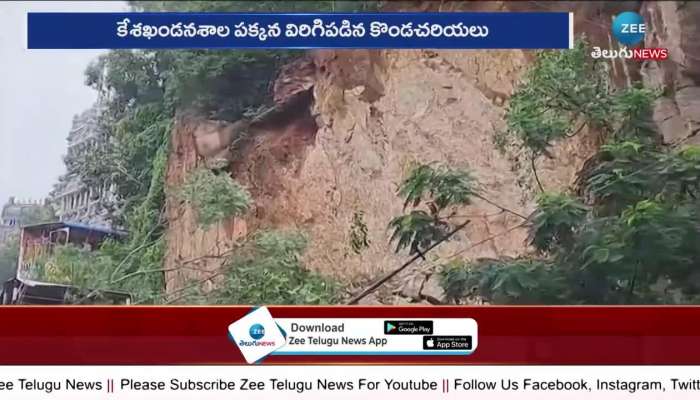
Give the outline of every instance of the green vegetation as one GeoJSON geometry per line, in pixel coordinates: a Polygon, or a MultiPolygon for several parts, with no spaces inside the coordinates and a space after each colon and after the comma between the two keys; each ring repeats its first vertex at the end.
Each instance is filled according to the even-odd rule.
{"type": "Polygon", "coordinates": [[[513,95],[509,104],[507,120],[509,132],[529,148],[537,155],[545,154],[552,141],[574,134],[578,129],[572,122],[582,119],[581,124],[590,123],[597,126],[605,123],[608,119],[610,92],[604,64],[596,64],[588,62],[589,54],[584,42],[578,42],[573,50],[558,52],[541,52],[525,76],[524,82],[513,95]]]}
{"type": "Polygon", "coordinates": [[[332,304],[338,300],[338,287],[332,282],[315,273],[306,270],[301,261],[301,256],[307,244],[305,236],[297,232],[272,231],[259,233],[256,237],[242,245],[228,261],[221,275],[222,279],[212,291],[205,291],[199,281],[189,285],[181,294],[177,294],[169,302],[211,304],[332,304]]]}
{"type": "Polygon", "coordinates": [[[19,252],[19,236],[15,234],[9,237],[2,243],[0,243],[0,283],[6,281],[14,276],[15,276],[19,252]]]}
{"type": "Polygon", "coordinates": [[[250,194],[225,172],[215,173],[208,169],[200,168],[190,173],[187,180],[181,189],[181,198],[193,206],[197,213],[200,224],[206,227],[224,220],[229,217],[244,214],[248,209],[251,202],[250,194]]]}
{"type": "Polygon", "coordinates": [[[607,77],[595,62],[584,56],[588,53],[583,41],[570,51],[541,53],[522,86],[516,92],[507,114],[509,140],[529,148],[535,156],[547,153],[547,148],[555,141],[575,135],[584,124],[600,133],[607,142],[581,172],[575,194],[543,193],[538,198],[536,211],[528,219],[530,244],[535,248],[532,256],[515,259],[459,260],[443,267],[443,285],[448,296],[455,301],[477,295],[493,302],[505,304],[618,304],[693,303],[700,299],[700,281],[696,278],[700,265],[700,206],[698,188],[700,177],[700,147],[688,146],[678,149],[666,148],[658,144],[657,136],[648,120],[655,93],[640,87],[614,91],[607,83],[607,77]]]}
{"type": "MultiPolygon", "coordinates": [[[[584,40],[569,51],[541,52],[510,101],[506,115],[507,131],[497,137],[500,145],[526,149],[534,171],[536,158],[550,156],[549,149],[555,142],[567,140],[587,128],[605,143],[580,173],[577,185],[561,193],[546,192],[541,183],[535,212],[522,223],[528,227],[531,253],[518,258],[455,260],[442,266],[442,284],[449,299],[457,303],[475,295],[500,304],[605,304],[692,303],[700,300],[700,147],[667,148],[661,145],[648,116],[656,93],[639,86],[620,90],[611,87],[605,64],[592,60],[584,40]]],[[[137,303],[270,304],[320,304],[338,301],[338,286],[305,269],[301,260],[307,239],[299,232],[264,232],[242,241],[227,257],[222,268],[165,297],[163,293],[165,215],[165,179],[170,133],[177,112],[193,111],[211,118],[233,120],[252,115],[270,104],[269,86],[281,66],[299,53],[285,51],[112,51],[98,59],[86,72],[86,82],[103,93],[107,105],[101,122],[108,144],[82,159],[66,158],[68,169],[90,183],[115,183],[118,199],[116,223],[129,231],[128,241],[105,243],[97,253],[71,247],[59,248],[37,273],[44,278],[96,289],[123,289],[134,294],[137,303]]],[[[395,251],[421,255],[456,227],[457,210],[479,195],[477,181],[469,171],[438,164],[415,165],[397,191],[404,202],[404,213],[391,220],[389,227],[395,251]]],[[[250,195],[227,173],[201,169],[193,171],[176,194],[196,210],[199,221],[205,228],[228,217],[246,213],[252,202],[250,195]]],[[[367,8],[373,2],[131,2],[133,8],[147,10],[230,11],[309,10],[342,11],[367,8]]],[[[355,213],[350,230],[350,247],[357,254],[370,245],[362,213],[355,213]]],[[[13,257],[11,250],[0,249],[0,264],[13,257]]]]}
{"type": "Polygon", "coordinates": [[[640,86],[615,91],[609,82],[608,64],[592,60],[585,40],[579,40],[571,51],[542,51],[526,74],[522,83],[511,97],[506,114],[507,130],[495,135],[494,140],[498,148],[522,154],[514,158],[515,170],[523,170],[525,165],[529,164],[540,191],[546,191],[537,173],[535,161],[540,156],[551,157],[549,150],[553,142],[576,136],[586,128],[601,135],[602,139],[611,141],[632,139],[646,144],[655,141],[655,133],[649,121],[651,100],[658,94],[640,86]],[[526,152],[519,151],[524,147],[526,152]],[[523,162],[521,156],[527,160],[523,162]]]}
{"type": "Polygon", "coordinates": [[[404,210],[409,207],[413,208],[409,213],[396,217],[390,221],[389,226],[393,231],[390,241],[397,241],[396,253],[409,247],[409,254],[421,253],[432,245],[445,237],[454,227],[450,220],[453,215],[444,215],[450,207],[469,204],[472,196],[476,195],[476,181],[468,171],[452,169],[442,165],[428,164],[422,164],[414,167],[399,188],[398,195],[405,199],[404,210]]]}
{"type": "Polygon", "coordinates": [[[365,249],[369,247],[370,243],[368,236],[368,228],[364,221],[364,213],[361,211],[353,213],[353,217],[350,232],[350,246],[355,254],[360,254],[365,249]]]}
{"type": "Polygon", "coordinates": [[[585,127],[601,132],[604,137],[610,140],[632,138],[643,141],[652,140],[654,132],[647,120],[650,113],[650,105],[656,93],[641,87],[635,87],[614,91],[609,82],[607,64],[594,61],[589,56],[590,50],[582,39],[576,43],[574,49],[560,52],[544,51],[539,53],[535,62],[526,74],[523,82],[514,93],[508,107],[506,119],[508,129],[507,134],[516,145],[525,145],[535,156],[548,155],[548,149],[554,141],[571,137],[579,133],[585,127]]]}
{"type": "Polygon", "coordinates": [[[141,270],[119,276],[115,275],[114,254],[109,253],[115,242],[104,246],[102,251],[94,252],[70,245],[57,247],[51,257],[38,264],[39,268],[32,272],[35,279],[52,282],[69,284],[92,290],[91,294],[98,294],[102,290],[118,288],[137,295],[136,303],[183,304],[331,304],[337,301],[339,290],[335,283],[305,269],[300,259],[307,243],[306,238],[298,232],[271,231],[260,233],[250,240],[241,242],[234,253],[227,259],[223,268],[213,275],[203,271],[204,279],[190,281],[181,289],[176,290],[167,297],[159,290],[153,290],[152,282],[147,281],[149,276],[162,270],[141,270]],[[212,280],[218,282],[215,289],[207,290],[205,285],[212,280]]]}
{"type": "Polygon", "coordinates": [[[458,261],[444,266],[442,272],[442,285],[448,300],[458,304],[464,299],[478,295],[486,298],[491,302],[497,304],[552,304],[567,303],[564,290],[567,284],[562,280],[560,275],[555,273],[556,266],[545,260],[522,258],[520,259],[507,259],[499,260],[489,259],[468,263],[458,261]]]}
{"type": "MultiPolygon", "coordinates": [[[[280,67],[302,53],[298,51],[265,51],[243,50],[210,51],[202,50],[113,50],[97,59],[86,71],[86,83],[102,93],[106,109],[101,116],[102,134],[106,136],[106,145],[93,151],[89,157],[66,157],[67,169],[89,184],[111,183],[116,186],[118,202],[114,218],[117,225],[124,227],[130,234],[124,243],[107,242],[96,255],[69,252],[79,265],[84,258],[97,258],[94,270],[103,269],[85,281],[96,289],[120,289],[132,291],[137,302],[162,302],[165,242],[163,236],[168,223],[164,215],[165,195],[165,177],[170,133],[176,112],[193,112],[212,118],[232,121],[251,116],[271,103],[270,86],[280,67]]],[[[246,212],[251,198],[229,175],[199,169],[193,173],[179,192],[181,199],[193,205],[197,211],[200,223],[206,227],[228,216],[246,212]]],[[[129,3],[133,9],[141,11],[352,11],[372,8],[377,2],[309,1],[290,2],[286,1],[219,1],[149,2],[135,1],[129,3]]],[[[286,283],[295,291],[294,280],[287,276],[276,290],[284,292],[286,283]]],[[[264,279],[241,265],[240,269],[253,279],[264,279]]],[[[254,298],[238,297],[244,302],[256,302],[254,298]]],[[[300,298],[310,299],[311,294],[299,293],[300,298]]],[[[304,290],[314,290],[315,284],[309,284],[304,290]]],[[[260,288],[248,280],[248,287],[260,288]]],[[[298,275],[306,273],[300,268],[298,275]]]]}
{"type": "Polygon", "coordinates": [[[42,260],[37,260],[35,268],[30,271],[32,278],[39,281],[63,284],[71,284],[80,287],[89,287],[96,278],[108,279],[108,270],[105,266],[105,259],[98,253],[91,252],[87,249],[83,249],[73,245],[56,246],[52,255],[42,260]]]}
{"type": "Polygon", "coordinates": [[[569,248],[573,245],[574,233],[575,228],[585,221],[588,210],[589,209],[576,198],[562,194],[554,193],[542,193],[537,200],[538,208],[531,217],[531,223],[529,233],[530,243],[535,249],[541,253],[547,253],[559,247],[569,248]]]}

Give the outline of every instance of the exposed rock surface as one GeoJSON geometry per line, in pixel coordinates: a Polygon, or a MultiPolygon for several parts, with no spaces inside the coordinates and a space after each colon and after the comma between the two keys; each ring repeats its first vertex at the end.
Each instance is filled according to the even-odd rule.
{"type": "MultiPolygon", "coordinates": [[[[283,70],[273,87],[279,111],[245,129],[247,137],[233,148],[222,138],[237,130],[232,124],[183,118],[174,132],[174,147],[168,172],[168,186],[173,193],[185,173],[213,155],[229,161],[233,176],[250,190],[256,203],[249,216],[224,223],[205,232],[197,227],[191,211],[169,196],[168,267],[179,266],[184,261],[227,252],[245,233],[267,228],[300,229],[308,233],[311,242],[304,259],[309,268],[340,280],[351,289],[358,289],[406,261],[406,254],[395,254],[388,242],[387,222],[402,212],[402,202],[395,192],[412,162],[439,161],[473,170],[484,196],[510,212],[480,200],[460,210],[456,222],[471,220],[467,228],[429,254],[429,260],[406,270],[360,303],[426,304],[444,302],[435,259],[517,256],[528,251],[522,218],[514,214],[528,215],[532,211],[535,188],[529,165],[514,165],[513,155],[501,155],[494,143],[494,134],[505,127],[503,118],[508,99],[533,54],[521,51],[380,51],[373,50],[327,51],[316,52],[283,70]],[[368,230],[369,247],[358,254],[350,249],[349,238],[353,216],[361,211],[368,230]],[[209,145],[207,154],[196,151],[209,145]]],[[[689,128],[685,137],[692,137],[700,116],[697,82],[698,59],[696,30],[685,28],[699,7],[687,1],[688,10],[677,9],[674,2],[659,2],[645,8],[661,46],[674,47],[672,58],[688,68],[670,68],[665,64],[644,66],[645,80],[655,80],[673,89],[672,94],[658,102],[654,116],[671,141],[684,140],[674,136],[681,126],[689,128]]],[[[545,189],[555,190],[570,186],[582,164],[597,148],[596,134],[586,131],[553,147],[554,158],[537,160],[537,168],[545,189]]],[[[509,3],[520,10],[565,9],[578,6],[576,29],[598,45],[609,47],[609,21],[623,6],[640,2],[555,2],[509,3]]],[[[184,267],[168,274],[168,292],[177,292],[190,278],[204,279],[222,266],[220,259],[207,257],[194,268],[184,267]]],[[[468,7],[490,10],[505,9],[502,2],[434,3],[419,6],[447,10],[468,7]]],[[[638,78],[639,66],[618,64],[611,73],[619,85],[638,78]]]]}
{"type": "Polygon", "coordinates": [[[700,25],[700,3],[684,1],[676,2],[671,1],[667,2],[644,2],[641,12],[650,26],[650,32],[645,36],[646,47],[660,47],[669,49],[669,60],[648,62],[643,68],[643,73],[645,84],[663,91],[665,95],[657,101],[654,111],[654,119],[662,132],[665,142],[669,144],[691,143],[700,144],[700,25]]]}
{"type": "Polygon", "coordinates": [[[166,235],[167,246],[165,263],[167,272],[165,273],[166,287],[171,301],[175,301],[191,287],[201,282],[204,290],[212,289],[219,278],[224,257],[233,247],[236,241],[247,234],[247,223],[242,219],[232,219],[204,231],[198,224],[194,210],[182,204],[178,197],[179,186],[184,182],[188,172],[205,164],[205,159],[197,153],[197,139],[211,135],[218,137],[219,128],[226,128],[226,124],[187,116],[179,118],[172,135],[172,148],[167,169],[166,204],[166,215],[170,225],[166,235]]]}

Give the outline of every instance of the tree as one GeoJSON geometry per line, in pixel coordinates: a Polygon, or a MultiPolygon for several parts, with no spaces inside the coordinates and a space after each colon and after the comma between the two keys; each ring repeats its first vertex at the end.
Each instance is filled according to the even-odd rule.
{"type": "Polygon", "coordinates": [[[618,140],[630,138],[648,141],[653,140],[654,132],[649,118],[651,101],[657,94],[652,91],[638,86],[615,91],[609,83],[607,65],[590,59],[590,50],[585,40],[578,40],[572,50],[562,51],[540,51],[532,66],[526,73],[522,84],[518,86],[510,100],[506,113],[507,131],[496,139],[500,146],[524,147],[530,151],[530,165],[540,190],[545,190],[537,174],[535,160],[542,155],[550,157],[549,149],[554,142],[572,137],[580,133],[585,127],[600,132],[601,137],[618,140]]]}
{"type": "Polygon", "coordinates": [[[589,124],[599,127],[605,125],[609,119],[611,96],[605,69],[603,64],[588,62],[589,54],[585,41],[578,41],[572,50],[559,52],[543,51],[539,53],[533,65],[527,72],[523,82],[517,89],[510,100],[506,117],[509,132],[529,148],[536,157],[542,154],[548,155],[548,149],[552,142],[577,133],[584,125],[589,124]],[[579,121],[577,125],[570,123],[579,121]]]}
{"type": "MultiPolygon", "coordinates": [[[[176,109],[192,109],[209,116],[236,120],[250,108],[259,106],[269,100],[268,86],[280,65],[290,56],[286,53],[242,51],[198,51],[113,50],[97,59],[86,71],[86,83],[100,92],[105,108],[99,117],[106,143],[86,157],[67,157],[66,162],[69,173],[74,173],[87,183],[108,182],[116,187],[115,224],[128,230],[129,236],[124,243],[107,243],[101,251],[112,259],[112,278],[142,272],[142,281],[151,283],[152,288],[140,291],[158,293],[163,289],[162,272],[165,244],[163,235],[167,224],[164,214],[165,198],[165,174],[170,146],[170,134],[176,109]]],[[[207,2],[173,3],[169,2],[136,2],[131,5],[138,9],[173,11],[181,7],[189,11],[213,11],[215,7],[257,7],[260,3],[207,2]]]]}
{"type": "Polygon", "coordinates": [[[541,253],[548,253],[559,247],[568,248],[572,246],[576,228],[585,220],[589,209],[578,199],[560,193],[541,193],[537,200],[538,208],[531,216],[531,221],[529,232],[530,244],[541,253]]]}
{"type": "Polygon", "coordinates": [[[567,292],[567,282],[554,264],[542,259],[524,257],[516,259],[482,259],[471,262],[466,262],[458,260],[444,266],[441,272],[441,283],[446,295],[447,299],[459,304],[463,299],[470,299],[479,296],[497,304],[554,304],[568,301],[567,292]]]}
{"type": "Polygon", "coordinates": [[[540,54],[525,83],[520,87],[506,116],[515,138],[538,154],[546,154],[546,149],[553,140],[565,140],[576,121],[599,129],[607,141],[581,171],[574,194],[544,193],[539,196],[536,211],[529,217],[530,243],[534,249],[533,254],[516,259],[482,260],[459,260],[443,267],[443,286],[454,301],[477,294],[497,303],[641,304],[648,303],[692,303],[700,300],[700,203],[698,199],[700,179],[700,146],[686,146],[679,149],[668,149],[658,143],[657,134],[648,120],[654,93],[642,87],[614,90],[596,74],[589,76],[584,71],[596,71],[595,62],[581,55],[587,53],[581,41],[574,50],[540,54]],[[566,75],[576,79],[562,80],[566,75]]]}
{"type": "Polygon", "coordinates": [[[393,231],[390,241],[397,241],[396,253],[406,248],[410,249],[409,254],[421,253],[433,244],[447,236],[453,225],[449,219],[454,215],[445,215],[446,210],[450,207],[469,204],[472,196],[476,194],[476,181],[469,171],[452,169],[442,165],[430,164],[421,164],[414,167],[399,188],[398,195],[404,198],[404,210],[409,207],[414,208],[409,213],[396,217],[390,221],[389,226],[393,231]],[[425,209],[416,209],[422,205],[425,209]]]}
{"type": "MultiPolygon", "coordinates": [[[[168,222],[165,216],[165,176],[173,121],[177,111],[193,111],[206,117],[231,121],[246,118],[271,102],[271,84],[282,65],[299,55],[301,51],[203,50],[113,50],[94,61],[86,70],[86,83],[100,92],[104,109],[99,118],[105,145],[96,149],[86,157],[66,157],[67,171],[79,176],[83,182],[90,184],[110,183],[116,187],[115,224],[126,229],[130,234],[125,242],[106,242],[96,256],[109,273],[109,279],[94,275],[97,289],[123,288],[132,291],[141,299],[156,302],[162,299],[165,242],[164,233],[168,222]]],[[[191,202],[197,210],[201,223],[208,225],[228,216],[244,212],[250,200],[248,194],[228,176],[199,171],[197,176],[184,187],[183,200],[191,202]]],[[[333,11],[342,5],[347,11],[365,9],[375,2],[348,2],[322,1],[306,2],[262,1],[256,2],[222,1],[146,2],[134,1],[129,3],[135,11],[200,11],[205,12],[228,11],[333,11]]],[[[87,256],[72,254],[73,258],[87,256]]]]}

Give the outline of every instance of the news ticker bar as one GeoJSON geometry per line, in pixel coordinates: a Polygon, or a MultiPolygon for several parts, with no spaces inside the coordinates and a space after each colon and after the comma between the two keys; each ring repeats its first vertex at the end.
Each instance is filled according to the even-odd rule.
{"type": "MultiPolygon", "coordinates": [[[[337,319],[374,318],[384,321],[453,318],[473,319],[478,325],[478,344],[469,356],[439,355],[270,355],[261,360],[262,364],[435,364],[455,365],[476,364],[525,365],[695,365],[700,363],[700,307],[452,307],[394,306],[380,307],[358,306],[271,306],[269,311],[274,319],[326,319],[331,323],[337,319]]],[[[146,307],[142,306],[112,307],[72,307],[68,306],[34,307],[9,306],[0,308],[0,365],[164,365],[203,364],[222,365],[245,364],[246,360],[228,335],[228,327],[251,313],[251,306],[146,307]]]]}
{"type": "Polygon", "coordinates": [[[313,48],[414,49],[428,48],[443,49],[564,49],[573,47],[573,14],[564,12],[534,12],[472,13],[456,12],[434,13],[145,13],[57,13],[29,12],[28,17],[28,49],[105,49],[210,48],[309,49],[313,48]]]}
{"type": "Polygon", "coordinates": [[[368,366],[204,366],[135,366],[73,367],[57,366],[9,367],[0,367],[0,397],[4,400],[73,400],[107,398],[117,400],[154,399],[180,400],[196,398],[201,400],[242,399],[248,400],[278,398],[283,399],[400,399],[404,400],[463,399],[472,396],[481,399],[553,400],[614,399],[656,400],[667,399],[697,399],[700,394],[700,368],[695,366],[642,367],[638,366],[368,366]]]}

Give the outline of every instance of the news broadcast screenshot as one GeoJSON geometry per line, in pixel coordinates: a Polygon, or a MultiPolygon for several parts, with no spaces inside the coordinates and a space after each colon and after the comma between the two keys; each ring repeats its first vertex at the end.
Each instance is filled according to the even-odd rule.
{"type": "Polygon", "coordinates": [[[700,398],[700,1],[369,1],[0,1],[0,400],[148,400],[391,399],[644,400],[700,398]]]}

